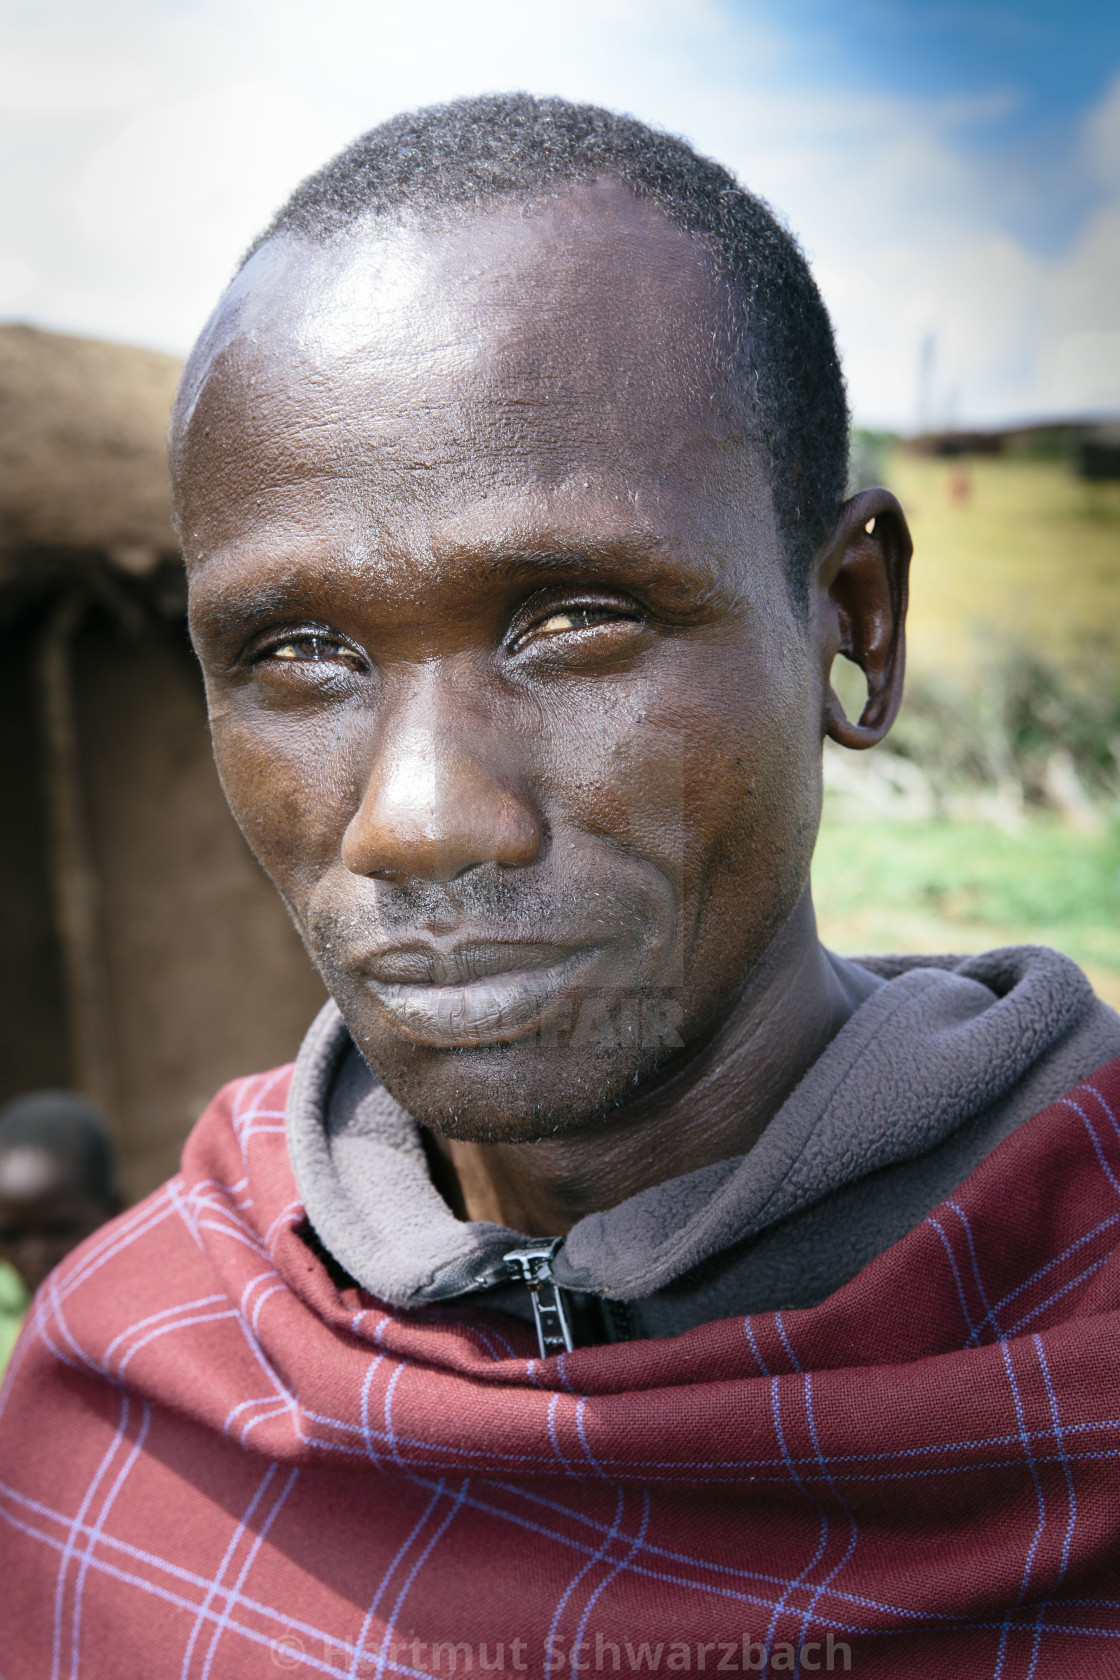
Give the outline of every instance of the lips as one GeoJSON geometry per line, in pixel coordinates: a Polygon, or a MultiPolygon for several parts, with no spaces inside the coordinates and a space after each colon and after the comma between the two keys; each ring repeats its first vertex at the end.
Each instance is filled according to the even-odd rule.
{"type": "Polygon", "coordinates": [[[575,947],[540,943],[482,941],[460,941],[449,949],[419,944],[391,949],[367,959],[365,970],[371,979],[384,985],[417,986],[432,988],[459,987],[478,981],[516,972],[552,968],[575,953],[575,947]]]}
{"type": "Polygon", "coordinates": [[[472,1047],[524,1036],[552,1015],[600,954],[597,950],[532,943],[468,942],[446,949],[423,945],[392,949],[366,959],[362,966],[367,986],[381,1007],[413,1041],[436,1047],[472,1047]]]}

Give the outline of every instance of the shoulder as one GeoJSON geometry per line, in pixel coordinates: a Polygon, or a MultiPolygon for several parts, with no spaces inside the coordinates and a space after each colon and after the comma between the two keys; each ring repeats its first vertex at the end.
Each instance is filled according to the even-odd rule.
{"type": "Polygon", "coordinates": [[[295,1067],[292,1063],[230,1081],[219,1090],[196,1122],[184,1145],[180,1177],[191,1189],[211,1183],[226,1187],[235,1186],[251,1172],[268,1174],[270,1165],[285,1171],[287,1157],[284,1142],[286,1105],[295,1067]]]}
{"type": "Polygon", "coordinates": [[[0,1401],[0,1453],[11,1441],[25,1396],[34,1409],[48,1390],[86,1385],[155,1390],[174,1405],[181,1371],[177,1354],[190,1327],[192,1359],[216,1357],[223,1323],[240,1318],[241,1256],[256,1270],[266,1260],[271,1227],[297,1222],[301,1214],[285,1146],[284,1107],[292,1069],[286,1066],[230,1082],[214,1096],[185,1143],[180,1173],[90,1236],[49,1276],[32,1303],[21,1339],[13,1354],[0,1401]]]}

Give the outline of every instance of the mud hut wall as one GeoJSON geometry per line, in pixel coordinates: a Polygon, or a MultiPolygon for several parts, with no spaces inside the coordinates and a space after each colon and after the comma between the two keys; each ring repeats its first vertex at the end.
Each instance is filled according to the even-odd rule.
{"type": "Polygon", "coordinates": [[[180,625],[158,625],[142,637],[128,637],[114,625],[94,621],[76,647],[76,689],[83,742],[91,845],[100,892],[112,1039],[108,1053],[116,1088],[117,1113],[133,1191],[146,1190],[174,1170],[184,1135],[216,1089],[225,1081],[290,1059],[326,995],[273,887],[260,870],[228,812],[212,756],[200,678],[180,625]]]}
{"type": "Polygon", "coordinates": [[[89,1023],[95,1015],[109,1068],[97,1070],[120,1141],[128,1190],[140,1195],[174,1169],[183,1137],[205,1102],[224,1080],[289,1059],[325,994],[272,887],[258,869],[226,808],[211,756],[200,676],[185,636],[183,579],[172,522],[165,433],[181,364],[153,352],[10,325],[0,327],[0,770],[6,795],[0,839],[0,1100],[35,1087],[73,1083],[82,1057],[92,1087],[89,1023]],[[58,881],[77,878],[58,863],[58,789],[77,786],[84,839],[97,889],[94,939],[84,914],[82,1010],[75,1009],[73,916],[58,917],[58,881]],[[77,772],[58,775],[59,707],[42,699],[62,689],[39,680],[46,666],[66,673],[66,751],[77,772]],[[65,660],[45,657],[47,627],[71,610],[67,621],[65,660]]]}
{"type": "Polygon", "coordinates": [[[31,1089],[66,1086],[70,1078],[63,992],[51,897],[40,740],[35,707],[37,641],[32,627],[22,621],[0,628],[0,781],[4,798],[4,815],[0,825],[0,1100],[31,1089]]]}
{"type": "MultiPolygon", "coordinates": [[[[213,762],[200,677],[181,621],[148,620],[138,635],[95,609],[83,621],[72,650],[82,801],[95,879],[112,1115],[129,1197],[141,1196],[175,1170],[184,1137],[205,1104],[224,1081],[289,1060],[325,994],[276,892],[257,866],[228,811],[213,762]]],[[[3,671],[6,705],[0,735],[6,783],[19,789],[0,846],[0,893],[4,914],[2,962],[6,996],[0,1028],[0,1098],[39,1086],[71,1083],[67,1023],[51,904],[44,818],[42,737],[33,681],[34,626],[8,629],[3,641],[25,651],[3,671]]]]}

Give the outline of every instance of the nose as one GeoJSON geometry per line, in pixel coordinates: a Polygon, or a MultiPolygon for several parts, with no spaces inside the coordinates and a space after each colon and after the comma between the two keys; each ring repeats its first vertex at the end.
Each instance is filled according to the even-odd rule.
{"type": "Polygon", "coordinates": [[[451,880],[484,863],[523,868],[539,857],[543,836],[541,817],[517,767],[516,741],[491,729],[473,729],[465,720],[457,726],[434,728],[404,721],[383,733],[362,801],[344,833],[341,854],[344,865],[351,873],[397,879],[451,880]]]}

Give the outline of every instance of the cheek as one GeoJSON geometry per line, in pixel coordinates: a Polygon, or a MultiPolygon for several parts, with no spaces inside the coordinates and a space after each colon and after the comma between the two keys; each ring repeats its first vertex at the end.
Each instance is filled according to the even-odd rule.
{"type": "Polygon", "coordinates": [[[727,671],[719,692],[710,694],[708,707],[696,715],[685,772],[686,915],[696,953],[713,975],[725,968],[738,969],[759,956],[795,904],[807,879],[820,809],[819,735],[815,720],[811,674],[793,642],[783,651],[727,671]]]}
{"type": "Polygon", "coordinates": [[[756,645],[710,645],[659,670],[655,681],[633,687],[596,685],[593,706],[568,708],[547,733],[548,768],[546,801],[570,826],[653,864],[675,900],[680,955],[697,979],[702,969],[716,985],[758,955],[797,900],[807,875],[819,810],[819,742],[815,733],[811,673],[798,639],[773,635],[756,645]]]}
{"type": "Polygon", "coordinates": [[[684,847],[685,769],[689,754],[688,732],[674,713],[642,702],[650,697],[602,693],[586,711],[567,708],[542,738],[539,768],[536,778],[550,819],[603,839],[626,852],[670,866],[682,863],[684,847]]]}
{"type": "Polygon", "coordinates": [[[230,808],[255,856],[290,903],[298,904],[337,855],[342,836],[359,800],[349,730],[336,718],[320,716],[314,719],[241,708],[234,702],[211,708],[211,722],[217,768],[230,808]]]}

